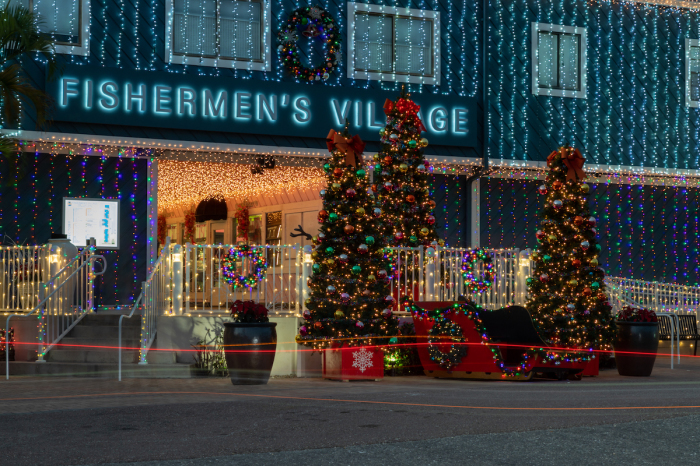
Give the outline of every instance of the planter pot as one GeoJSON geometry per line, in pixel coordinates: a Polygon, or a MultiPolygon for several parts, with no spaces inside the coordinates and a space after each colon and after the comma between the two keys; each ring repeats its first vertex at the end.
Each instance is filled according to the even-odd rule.
{"type": "Polygon", "coordinates": [[[617,322],[618,331],[617,338],[614,344],[616,364],[619,374],[626,376],[650,376],[655,362],[659,341],[658,322],[617,322]],[[647,353],[643,355],[631,354],[631,353],[647,353]]]}
{"type": "Polygon", "coordinates": [[[276,323],[224,323],[224,340],[226,360],[232,383],[236,385],[243,384],[264,384],[268,382],[274,361],[277,341],[276,323]]]}

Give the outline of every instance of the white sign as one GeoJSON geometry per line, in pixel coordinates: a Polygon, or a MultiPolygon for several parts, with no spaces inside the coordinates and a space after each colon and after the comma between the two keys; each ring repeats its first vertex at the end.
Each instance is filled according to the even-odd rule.
{"type": "Polygon", "coordinates": [[[85,246],[90,238],[95,238],[97,248],[104,249],[119,249],[119,200],[112,199],[64,198],[63,207],[63,232],[75,246],[85,246]]]}

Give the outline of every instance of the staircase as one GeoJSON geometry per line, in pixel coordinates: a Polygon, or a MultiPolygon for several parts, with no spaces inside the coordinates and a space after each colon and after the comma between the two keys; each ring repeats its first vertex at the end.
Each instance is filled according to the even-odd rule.
{"type": "MultiPolygon", "coordinates": [[[[45,363],[29,362],[10,362],[10,375],[41,375],[116,378],[118,370],[119,319],[122,314],[110,313],[92,313],[87,315],[47,354],[45,363]]],[[[174,351],[157,351],[157,339],[147,356],[148,365],[138,365],[141,340],[141,317],[136,315],[129,319],[124,319],[122,326],[122,377],[158,377],[185,378],[190,377],[189,364],[177,364],[174,351]]]]}

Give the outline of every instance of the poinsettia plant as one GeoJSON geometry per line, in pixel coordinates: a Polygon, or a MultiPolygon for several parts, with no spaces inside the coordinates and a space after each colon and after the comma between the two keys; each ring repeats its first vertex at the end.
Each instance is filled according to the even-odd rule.
{"type": "Polygon", "coordinates": [[[633,308],[629,306],[625,306],[618,314],[617,319],[618,321],[627,322],[658,322],[657,314],[652,310],[640,308],[633,308]]]}
{"type": "Polygon", "coordinates": [[[231,306],[231,315],[236,323],[260,323],[269,322],[268,311],[266,307],[262,304],[255,303],[254,301],[246,301],[236,300],[231,306]]]}

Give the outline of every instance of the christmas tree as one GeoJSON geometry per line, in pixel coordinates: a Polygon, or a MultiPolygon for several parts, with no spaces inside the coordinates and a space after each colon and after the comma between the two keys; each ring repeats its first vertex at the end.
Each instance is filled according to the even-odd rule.
{"type": "Polygon", "coordinates": [[[428,144],[428,140],[421,137],[420,132],[426,131],[418,114],[420,107],[416,104],[403,91],[400,97],[395,103],[387,99],[384,108],[387,117],[387,124],[381,132],[381,145],[379,153],[375,155],[374,179],[376,183],[371,187],[379,195],[379,204],[384,221],[383,235],[390,246],[405,247],[427,246],[436,241],[441,245],[445,244],[436,236],[434,211],[435,203],[431,198],[429,188],[428,162],[424,158],[423,150],[428,144]]]}
{"type": "Polygon", "coordinates": [[[397,321],[392,315],[393,299],[390,295],[388,276],[389,263],[384,255],[383,224],[379,209],[375,207],[375,197],[369,186],[368,178],[361,154],[365,144],[357,136],[351,137],[346,127],[341,135],[332,129],[326,141],[332,156],[324,166],[328,183],[327,188],[321,192],[324,207],[319,213],[320,232],[314,239],[312,274],[309,279],[310,297],[306,300],[305,323],[300,328],[296,341],[317,348],[325,348],[334,340],[350,345],[386,343],[382,338],[397,332],[397,321]]]}
{"type": "Polygon", "coordinates": [[[583,158],[578,150],[570,147],[563,147],[548,156],[547,163],[550,169],[545,182],[538,190],[545,200],[541,214],[540,227],[536,234],[538,246],[531,256],[535,264],[533,275],[528,281],[530,297],[527,307],[540,334],[550,345],[586,349],[609,349],[614,331],[614,326],[604,280],[604,272],[599,265],[600,246],[597,241],[596,220],[590,213],[587,198],[590,188],[584,181],[583,158]]]}

